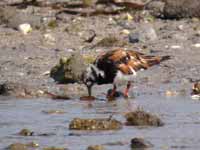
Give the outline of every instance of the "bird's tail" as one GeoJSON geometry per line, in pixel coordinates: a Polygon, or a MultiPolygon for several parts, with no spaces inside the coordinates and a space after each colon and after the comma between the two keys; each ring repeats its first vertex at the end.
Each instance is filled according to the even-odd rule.
{"type": "Polygon", "coordinates": [[[170,59],[170,56],[145,56],[142,58],[144,63],[148,66],[150,67],[151,66],[158,64],[163,61],[170,59]]]}
{"type": "Polygon", "coordinates": [[[161,56],[161,58],[160,62],[163,61],[167,60],[171,58],[169,55],[165,55],[167,56],[161,56]]]}

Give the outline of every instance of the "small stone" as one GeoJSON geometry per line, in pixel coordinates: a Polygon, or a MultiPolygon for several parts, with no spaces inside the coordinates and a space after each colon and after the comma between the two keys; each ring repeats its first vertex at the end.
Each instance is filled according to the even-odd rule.
{"type": "Polygon", "coordinates": [[[127,35],[131,34],[130,33],[130,31],[126,29],[124,29],[120,32],[127,35]]]}
{"type": "Polygon", "coordinates": [[[131,33],[131,36],[129,36],[129,40],[131,43],[131,41],[135,42],[139,40],[139,42],[141,42],[154,41],[158,38],[155,30],[152,26],[153,25],[148,24],[144,24],[146,25],[143,25],[136,30],[135,32],[131,33]]]}
{"type": "Polygon", "coordinates": [[[31,136],[35,133],[33,132],[28,129],[22,129],[19,133],[19,135],[26,136],[31,136]]]}
{"type": "Polygon", "coordinates": [[[156,40],[157,39],[157,35],[155,30],[152,28],[150,28],[147,32],[147,38],[152,41],[156,40]]]}
{"type": "Polygon", "coordinates": [[[196,84],[195,82],[192,88],[192,93],[190,94],[195,95],[200,95],[200,82],[196,82],[196,84]]]}
{"type": "Polygon", "coordinates": [[[37,90],[36,94],[38,95],[42,95],[46,93],[42,90],[37,90]]]}
{"type": "Polygon", "coordinates": [[[104,147],[101,145],[92,145],[88,147],[87,150],[104,150],[104,147]]]}
{"type": "Polygon", "coordinates": [[[139,33],[137,32],[133,33],[130,33],[129,36],[129,42],[132,43],[138,43],[139,41],[139,33]]]}
{"type": "Polygon", "coordinates": [[[44,35],[45,40],[49,43],[53,43],[57,40],[49,33],[45,34],[44,35]]]}
{"type": "Polygon", "coordinates": [[[128,12],[126,15],[128,21],[132,21],[133,20],[133,16],[131,16],[128,12]]]}
{"type": "Polygon", "coordinates": [[[48,71],[46,71],[43,73],[41,74],[44,76],[51,74],[50,73],[49,69],[48,71]]]}
{"type": "Polygon", "coordinates": [[[1,85],[0,83],[0,95],[8,95],[9,91],[8,93],[9,89],[9,88],[6,83],[2,83],[1,85]]]}
{"type": "Polygon", "coordinates": [[[179,45],[172,45],[171,48],[174,49],[180,49],[182,47],[179,45]]]}
{"type": "Polygon", "coordinates": [[[200,43],[196,43],[196,44],[191,45],[196,48],[200,48],[200,43]]]}
{"type": "Polygon", "coordinates": [[[19,32],[20,31],[25,35],[32,31],[32,28],[30,24],[26,23],[22,24],[21,23],[18,27],[19,32]]]}
{"type": "Polygon", "coordinates": [[[142,138],[133,138],[131,141],[131,148],[134,149],[140,149],[153,147],[153,143],[152,145],[149,141],[146,141],[142,138]]]}
{"type": "Polygon", "coordinates": [[[179,30],[183,31],[184,29],[184,25],[179,25],[178,28],[179,30]]]}

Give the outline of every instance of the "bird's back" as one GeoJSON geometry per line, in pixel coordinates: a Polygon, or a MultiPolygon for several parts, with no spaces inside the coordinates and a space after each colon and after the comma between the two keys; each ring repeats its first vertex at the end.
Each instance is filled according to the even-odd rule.
{"type": "Polygon", "coordinates": [[[120,71],[124,74],[131,74],[135,73],[132,71],[137,71],[141,69],[147,69],[152,66],[158,64],[162,61],[166,60],[170,58],[169,56],[156,56],[146,55],[142,53],[135,51],[131,50],[115,49],[117,50],[112,50],[104,53],[98,56],[94,63],[95,66],[97,66],[97,68],[103,71],[104,71],[105,77],[106,78],[101,80],[102,84],[107,83],[112,83],[115,77],[117,72],[120,71]]]}

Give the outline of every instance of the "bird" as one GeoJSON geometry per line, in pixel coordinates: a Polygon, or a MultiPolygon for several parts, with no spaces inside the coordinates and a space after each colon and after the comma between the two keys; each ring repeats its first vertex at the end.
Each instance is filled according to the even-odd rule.
{"type": "Polygon", "coordinates": [[[91,64],[86,68],[82,74],[82,80],[83,82],[86,86],[88,91],[88,95],[91,96],[92,92],[92,88],[95,84],[99,85],[106,84],[113,84],[113,86],[112,90],[108,92],[107,97],[108,98],[114,97],[114,95],[116,95],[117,90],[117,86],[121,83],[126,83],[126,87],[123,93],[124,97],[129,97],[128,93],[131,87],[132,83],[135,78],[137,74],[137,71],[141,70],[145,70],[154,65],[158,64],[163,61],[166,60],[170,59],[170,56],[159,56],[147,55],[143,53],[133,50],[125,50],[121,48],[111,50],[104,52],[97,56],[97,57],[92,64],[91,64]]]}

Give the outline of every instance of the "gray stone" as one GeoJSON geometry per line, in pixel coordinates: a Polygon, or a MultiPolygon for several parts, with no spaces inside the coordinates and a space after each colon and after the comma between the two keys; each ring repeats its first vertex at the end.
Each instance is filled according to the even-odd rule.
{"type": "Polygon", "coordinates": [[[130,33],[129,36],[129,42],[132,43],[138,43],[139,42],[139,38],[140,36],[138,32],[133,32],[135,33],[130,33]]]}

